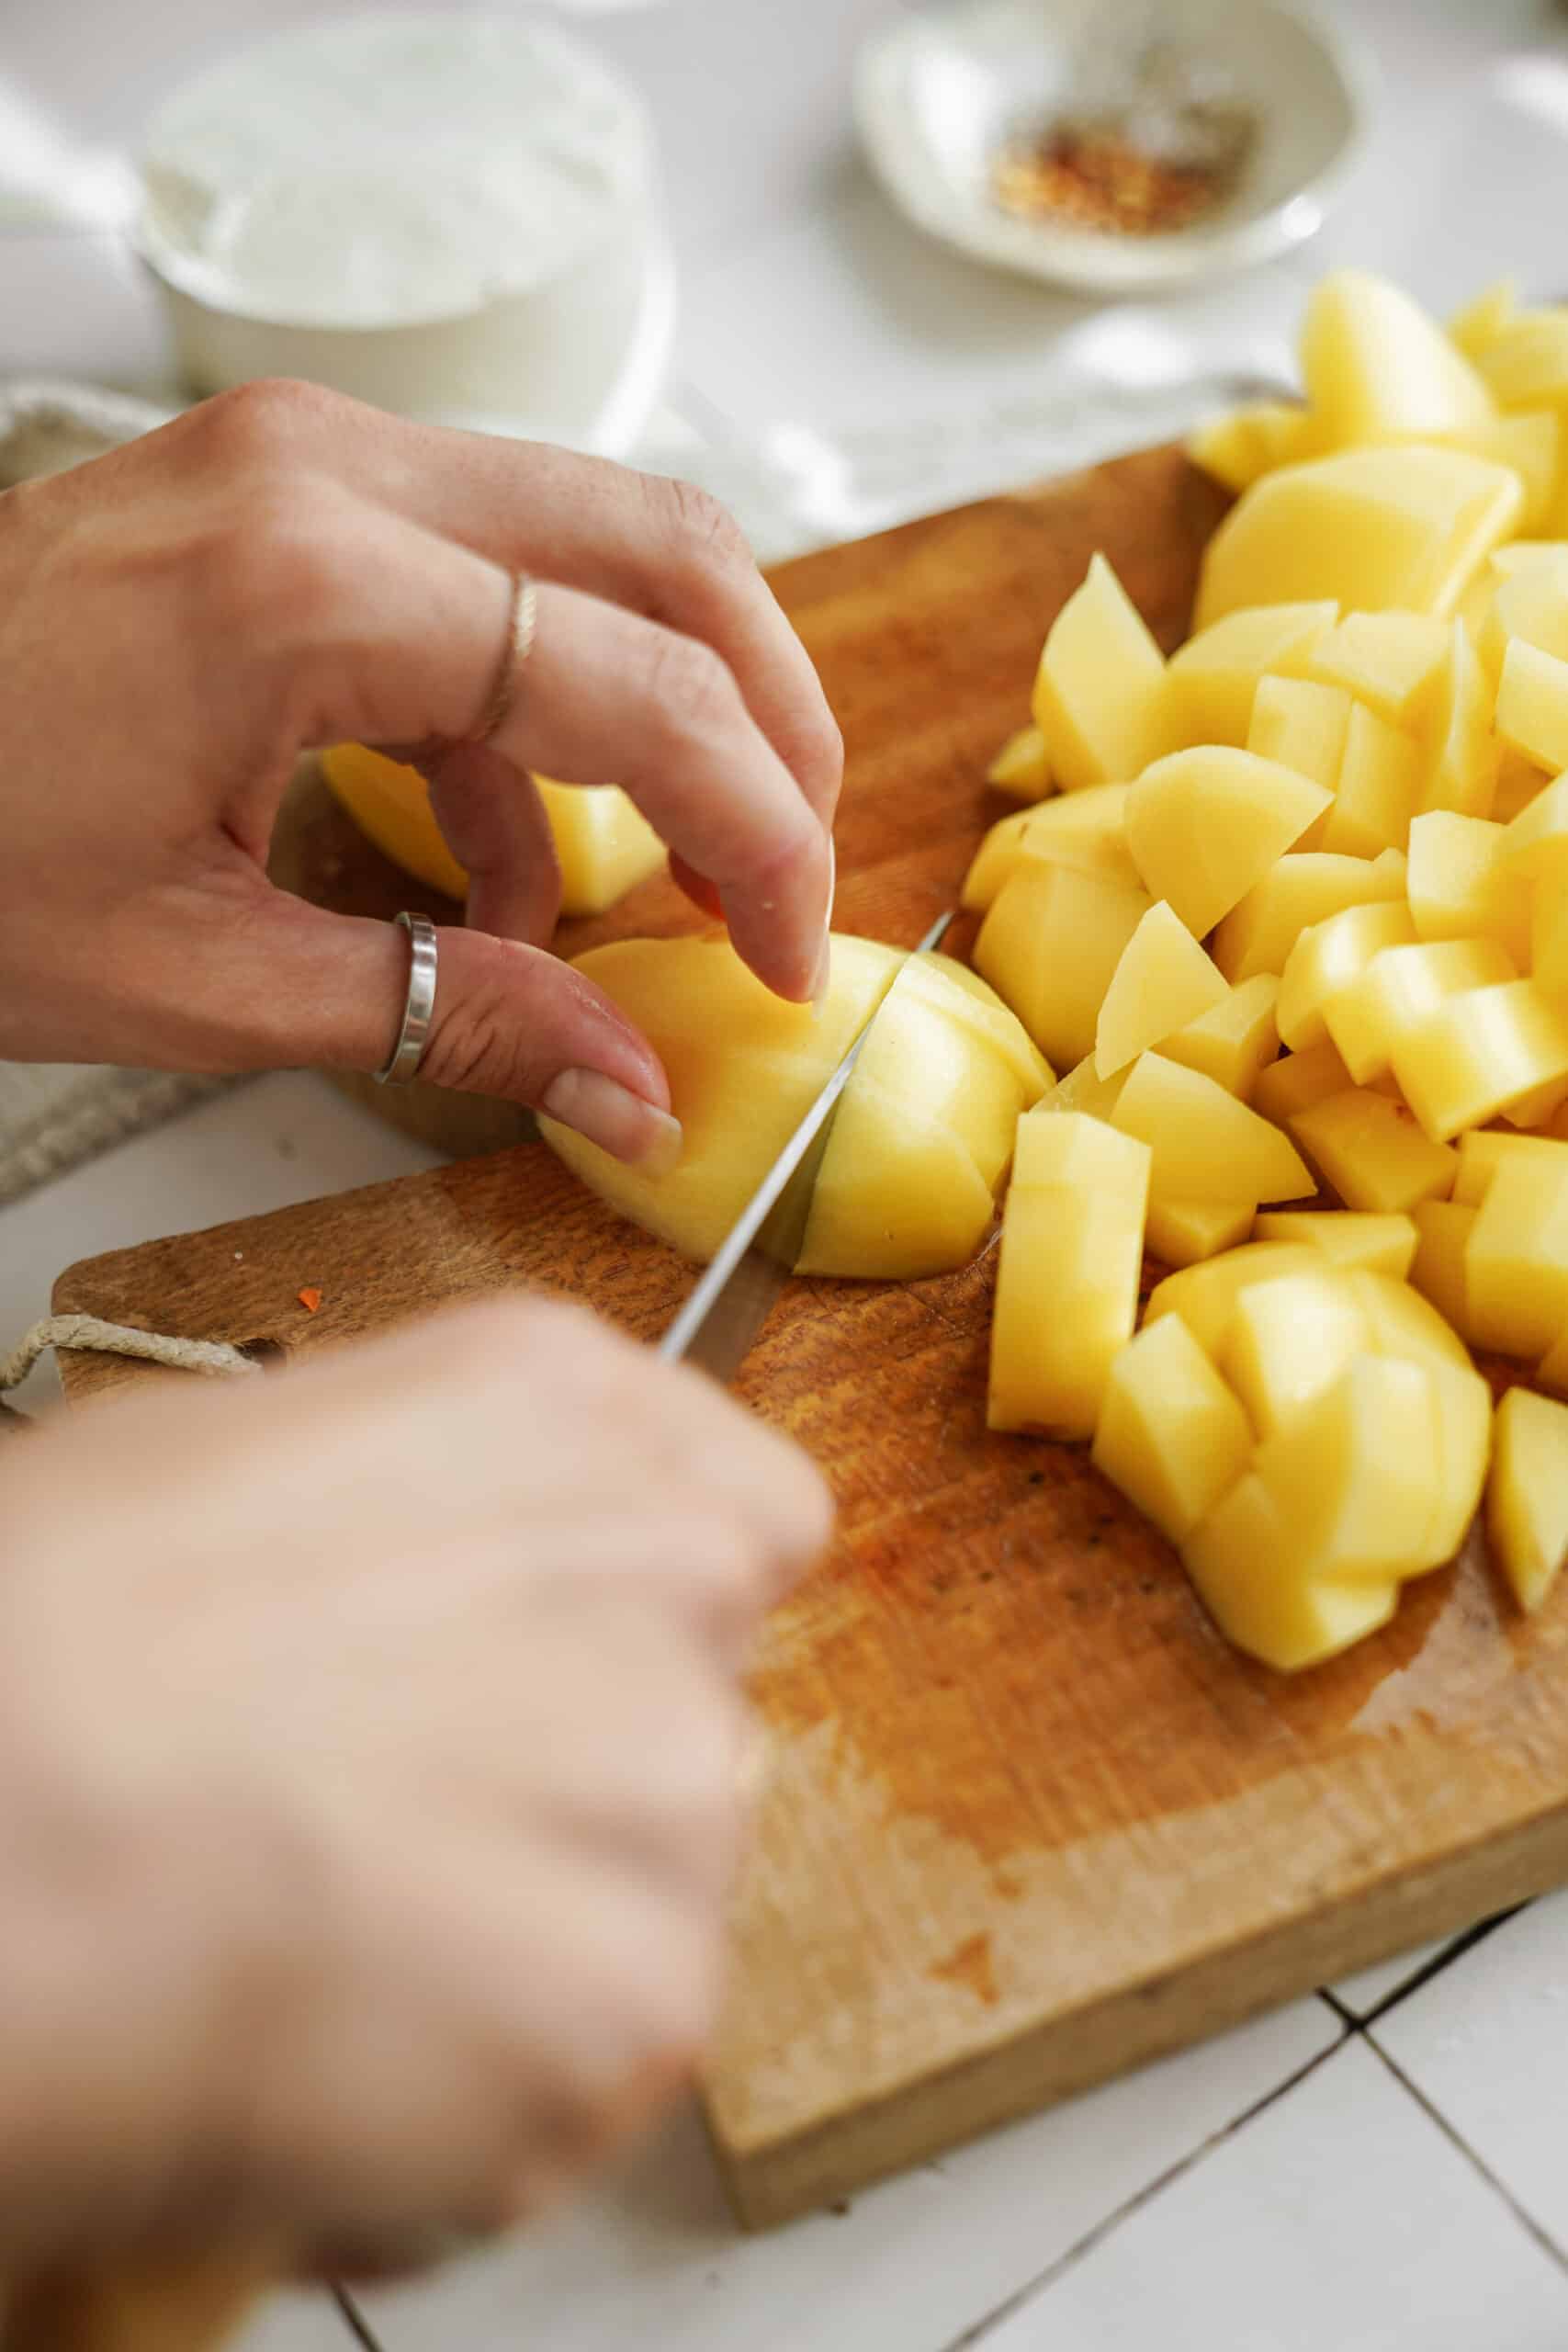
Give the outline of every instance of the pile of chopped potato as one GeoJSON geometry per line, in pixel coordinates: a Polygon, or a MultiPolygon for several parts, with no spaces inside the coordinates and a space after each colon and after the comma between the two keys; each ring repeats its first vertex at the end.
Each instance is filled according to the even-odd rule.
{"type": "Polygon", "coordinates": [[[991,780],[1028,804],[992,828],[969,872],[964,903],[983,915],[974,963],[1065,1078],[1021,1119],[1002,1238],[990,1381],[992,1426],[1091,1440],[1097,1466],[1168,1535],[1219,1626],[1242,1648],[1282,1669],[1319,1662],[1387,1622],[1404,1582],[1450,1560],[1483,1501],[1493,1550],[1525,1608],[1540,1608],[1568,1551],[1568,311],[1524,312],[1498,288],[1443,332],[1394,288],[1344,271],[1317,289],[1302,336],[1305,405],[1254,404],[1201,431],[1191,454],[1242,495],[1207,549],[1193,636],[1168,662],[1100,557],[1046,639],[1030,727],[1005,746],[991,780]],[[1495,1411],[1471,1347],[1524,1368],[1495,1411]],[[1171,1267],[1135,1328],[1144,1250],[1171,1267]]]}

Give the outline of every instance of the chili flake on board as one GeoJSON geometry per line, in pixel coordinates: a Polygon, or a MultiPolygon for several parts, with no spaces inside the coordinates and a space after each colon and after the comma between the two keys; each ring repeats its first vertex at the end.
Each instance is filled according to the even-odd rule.
{"type": "Polygon", "coordinates": [[[317,1286],[306,1286],[299,1291],[297,1295],[299,1303],[312,1317],[320,1308],[323,1300],[323,1292],[317,1286]]]}

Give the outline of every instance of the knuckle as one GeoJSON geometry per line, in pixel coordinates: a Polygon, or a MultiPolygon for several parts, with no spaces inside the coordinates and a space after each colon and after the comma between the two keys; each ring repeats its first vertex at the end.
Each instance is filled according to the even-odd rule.
{"type": "Polygon", "coordinates": [[[649,651],[644,689],[657,729],[682,741],[729,728],[737,716],[738,690],[726,663],[710,648],[696,639],[661,629],[654,634],[649,651]]]}
{"type": "Polygon", "coordinates": [[[293,379],[270,378],[253,380],[215,395],[193,411],[186,428],[204,456],[228,476],[297,459],[305,447],[313,446],[352,403],[319,386],[293,379]]]}
{"type": "Polygon", "coordinates": [[[730,510],[718,499],[697,485],[678,478],[667,481],[663,489],[669,510],[671,535],[684,559],[700,571],[717,570],[726,573],[752,560],[749,543],[730,510]]]}

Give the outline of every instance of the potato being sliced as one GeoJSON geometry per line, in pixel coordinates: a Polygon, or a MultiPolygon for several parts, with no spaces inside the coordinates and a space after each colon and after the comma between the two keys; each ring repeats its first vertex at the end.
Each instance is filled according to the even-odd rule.
{"type": "Polygon", "coordinates": [[[1505,1393],[1495,1415],[1493,1464],[1486,1498],[1487,1529],[1494,1554],[1524,1611],[1538,1612],[1553,1589],[1568,1553],[1568,1407],[1517,1387],[1505,1393]]]}
{"type": "Polygon", "coordinates": [[[905,966],[901,950],[841,935],[835,940],[831,985],[822,1011],[784,1003],[760,984],[723,939],[632,940],[590,951],[577,965],[638,1024],[662,1059],[685,1138],[682,1160],[667,1174],[625,1166],[558,1123],[541,1120],[541,1130],[557,1153],[612,1206],[694,1259],[711,1257],[863,1022],[903,971],[845,1093],[823,1163],[801,1261],[814,1272],[855,1277],[933,1272],[964,1262],[983,1242],[1012,1149],[1018,1114],[1049,1084],[1049,1071],[996,1001],[947,959],[931,956],[905,966]]]}
{"type": "Polygon", "coordinates": [[[1226,747],[1206,747],[1179,752],[1152,764],[1132,786],[1125,808],[1125,838],[1150,897],[1166,899],[1194,936],[1201,938],[1222,920],[1330,803],[1321,786],[1247,752],[1226,747]]]}
{"type": "Polygon", "coordinates": [[[1196,618],[1201,628],[1244,606],[1314,598],[1335,598],[1345,607],[1376,612],[1392,608],[1450,617],[1474,571],[1516,527],[1525,497],[1518,476],[1509,469],[1455,450],[1420,446],[1354,449],[1269,473],[1252,487],[1221,524],[1205,553],[1196,618]]]}
{"type": "MultiPolygon", "coordinates": [[[[577,917],[603,912],[664,863],[666,852],[659,837],[623,791],[615,786],[574,787],[535,777],[554,839],[561,873],[563,915],[577,917]]],[[[333,796],[379,850],[417,878],[459,900],[467,896],[468,876],[449,850],[431,810],[427,784],[418,771],[356,744],[343,744],[321,754],[321,772],[333,796]]]]}
{"type": "Polygon", "coordinates": [[[1106,1080],[1178,1031],[1224,1004],[1230,993],[1227,984],[1200,944],[1164,901],[1155,904],[1143,918],[1120,958],[1100,1006],[1096,1032],[1095,1064],[1098,1076],[1106,1080]]]}

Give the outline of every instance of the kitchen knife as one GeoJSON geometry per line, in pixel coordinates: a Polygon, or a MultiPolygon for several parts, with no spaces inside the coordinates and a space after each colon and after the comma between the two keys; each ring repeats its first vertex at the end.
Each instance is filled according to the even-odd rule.
{"type": "MultiPolygon", "coordinates": [[[[878,1001],[657,1347],[661,1359],[693,1364],[726,1385],[734,1379],[799,1260],[815,1189],[840,1103],[890,989],[878,1001]]],[[[18,2284],[6,2305],[0,2331],[0,2352],[217,2352],[269,2280],[266,2273],[235,2256],[161,2267],[56,2275],[18,2284]]],[[[950,910],[904,959],[937,949],[954,918],[950,910]]]]}

